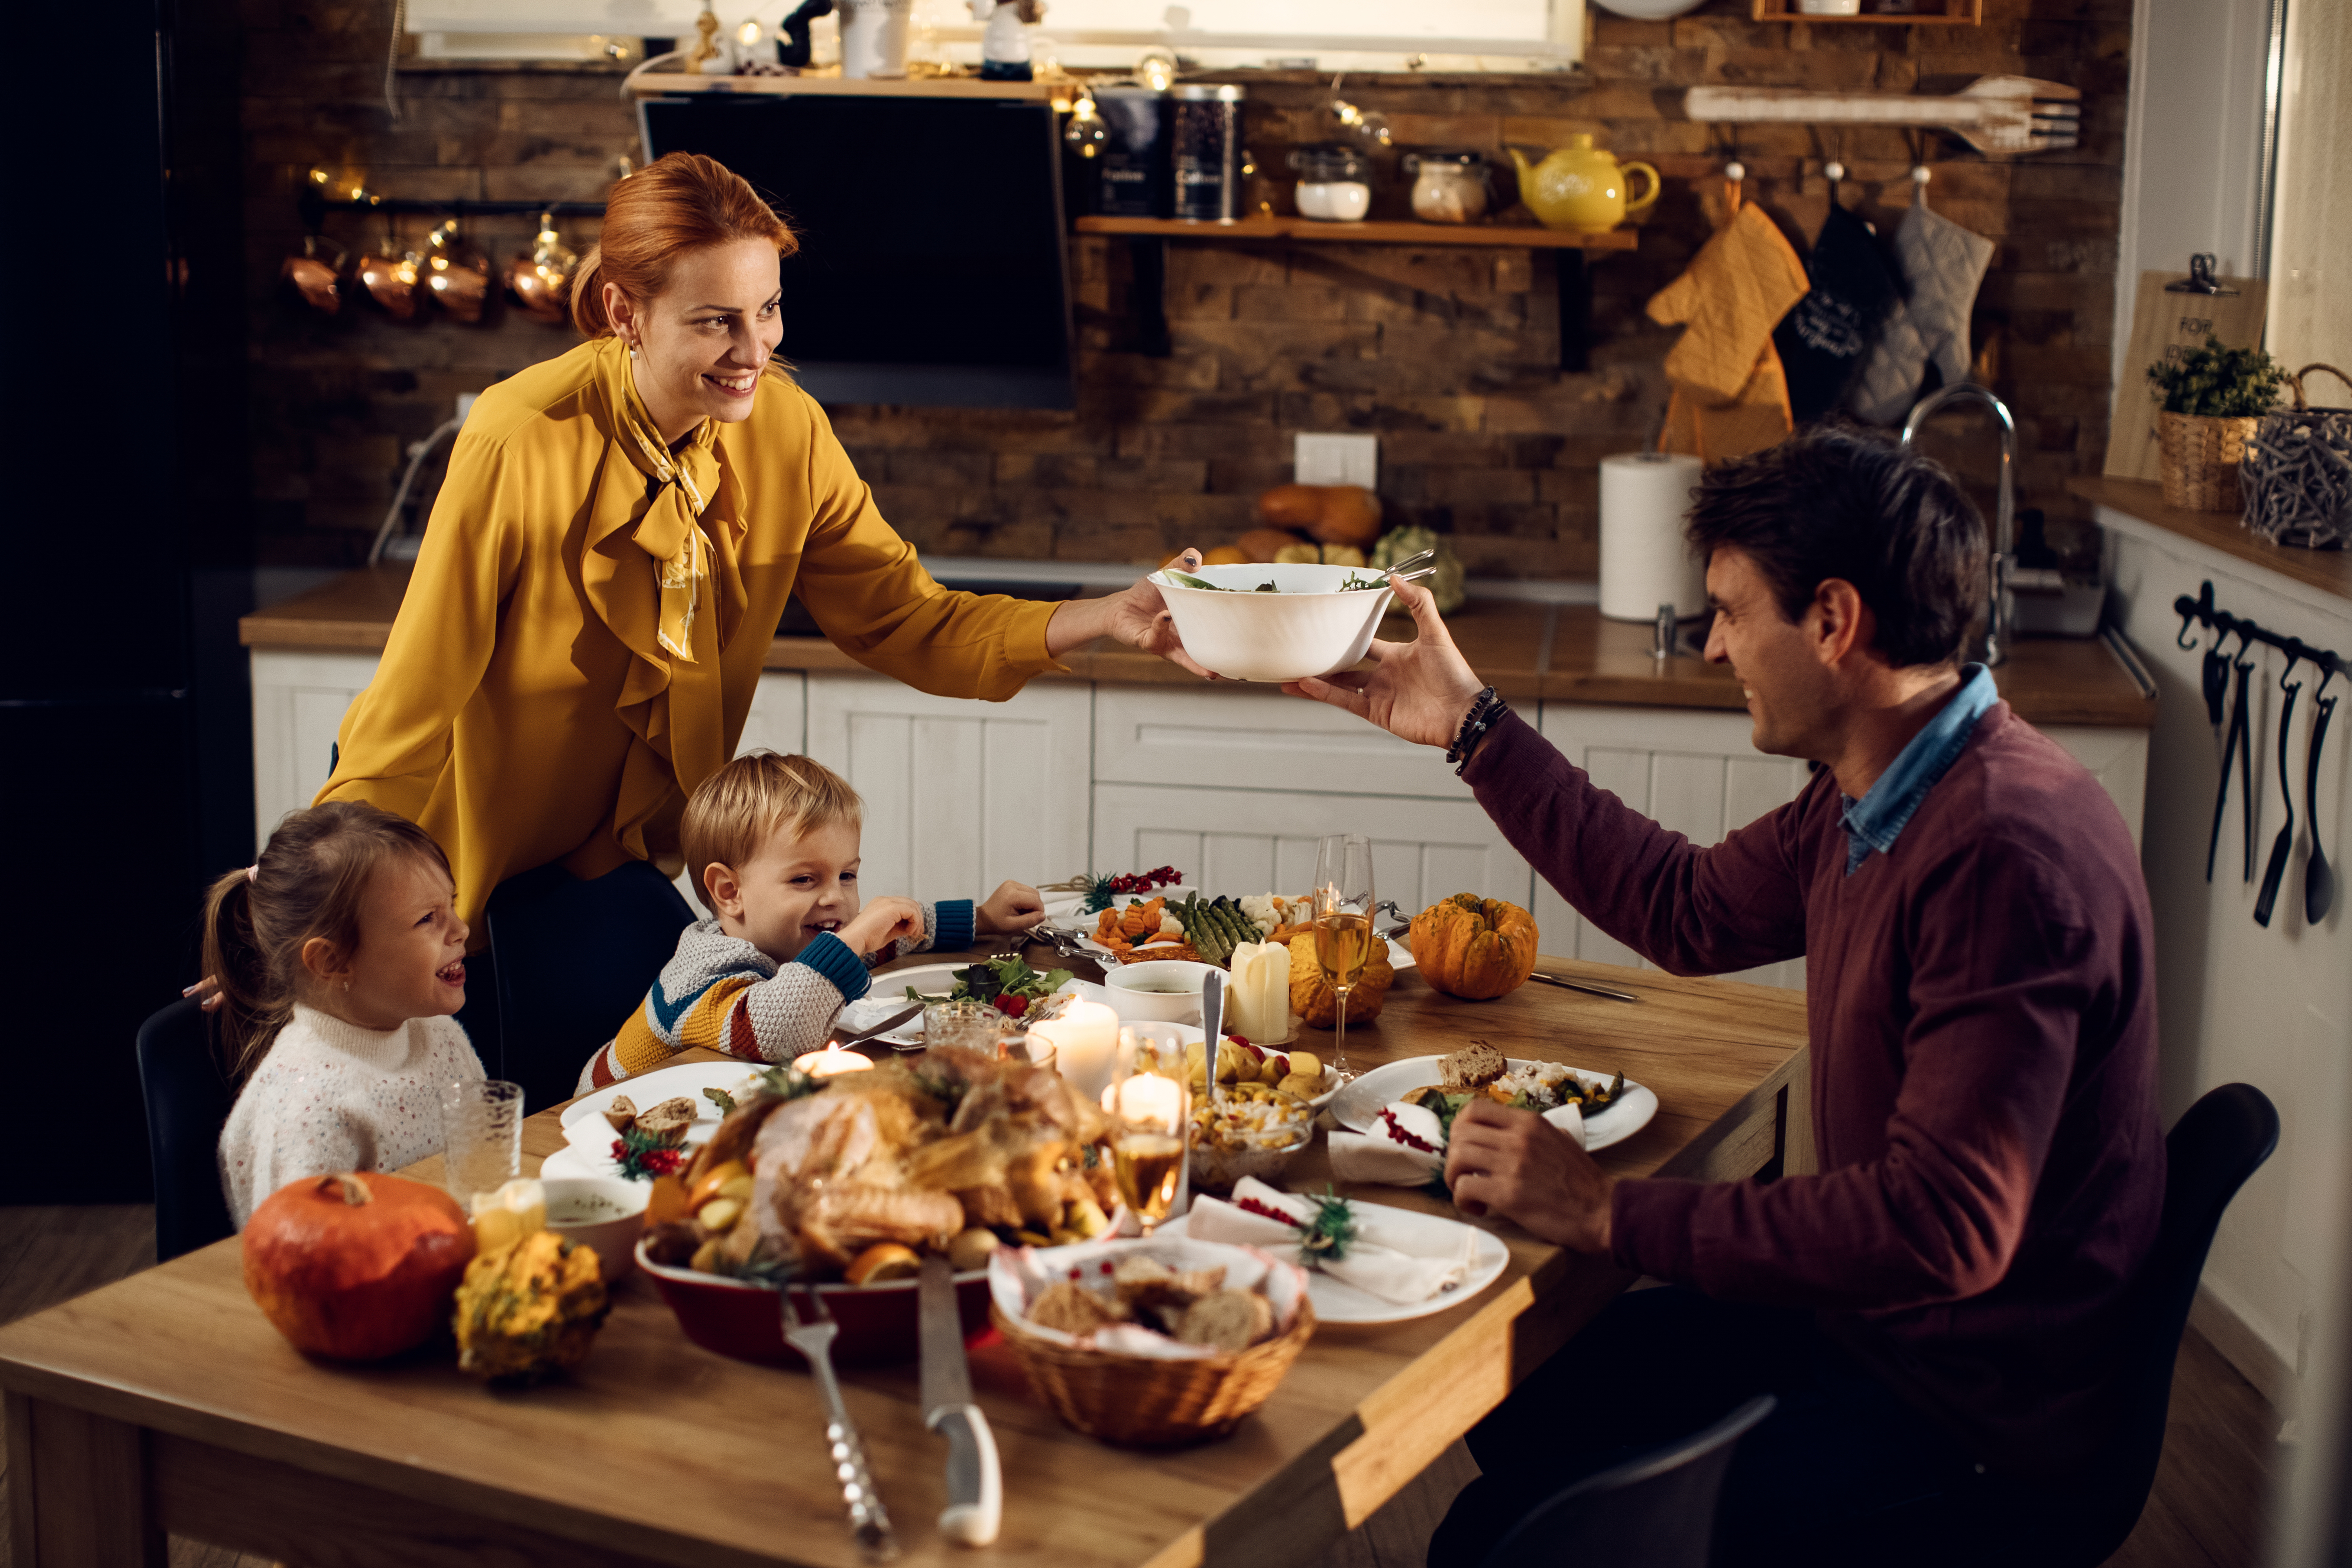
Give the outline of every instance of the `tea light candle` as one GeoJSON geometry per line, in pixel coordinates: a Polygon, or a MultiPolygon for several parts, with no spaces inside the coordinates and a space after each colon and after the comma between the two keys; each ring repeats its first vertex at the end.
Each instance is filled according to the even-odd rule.
{"type": "Polygon", "coordinates": [[[808,1076],[822,1079],[845,1073],[870,1069],[875,1066],[873,1060],[857,1052],[829,1045],[821,1051],[802,1055],[792,1065],[808,1076]]]}
{"type": "Polygon", "coordinates": [[[1173,1079],[1155,1075],[1139,1074],[1124,1079],[1117,1090],[1118,1115],[1128,1125],[1171,1132],[1179,1129],[1182,1115],[1182,1087],[1173,1079]]]}
{"type": "Polygon", "coordinates": [[[1081,1093],[1097,1096],[1109,1080],[1119,1032],[1119,1016],[1111,1007],[1081,998],[1071,1002],[1059,1017],[1037,1024],[1028,1033],[1033,1043],[1041,1037],[1054,1048],[1057,1069],[1081,1093]]]}

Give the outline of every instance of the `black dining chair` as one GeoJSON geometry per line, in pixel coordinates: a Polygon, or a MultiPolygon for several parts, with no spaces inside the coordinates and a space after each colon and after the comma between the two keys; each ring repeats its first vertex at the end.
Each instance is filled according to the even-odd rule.
{"type": "Polygon", "coordinates": [[[195,999],[176,1001],[148,1017],[139,1028],[135,1045],[146,1115],[154,1184],[156,1258],[161,1263],[235,1234],[222,1188],[216,1155],[220,1133],[235,1100],[235,1090],[216,1060],[208,1022],[195,999]]]}
{"type": "Polygon", "coordinates": [[[1558,1492],[1519,1521],[1486,1558],[1481,1568],[1557,1568],[1564,1563],[1604,1564],[1611,1568],[1706,1568],[1711,1553],[1717,1499],[1738,1438],[1770,1415],[1778,1401],[1763,1394],[1742,1405],[1717,1424],[1687,1438],[1609,1469],[1592,1474],[1558,1492]]]}
{"type": "Polygon", "coordinates": [[[2085,1470],[2056,1485],[2034,1485],[1990,1472],[1976,1485],[1879,1521],[1884,1537],[1903,1561],[1923,1564],[2000,1563],[2004,1568],[2095,1568],[2121,1549],[2147,1504],[2162,1453],[2174,1371],[2191,1304],[2219,1221],[2237,1192],[2275,1149],[2280,1121],[2271,1100],[2252,1085],[2231,1084],[2213,1089],[2186,1110],[2168,1134],[2166,1194],[2156,1244],[2129,1298],[2120,1337],[2126,1400],[2115,1436],[2085,1470]]]}
{"type": "Polygon", "coordinates": [[[489,1074],[523,1087],[527,1112],[572,1099],[579,1074],[595,1050],[614,1037],[675,952],[680,932],[695,913],[672,883],[648,862],[631,862],[598,879],[579,880],[558,866],[544,867],[499,885],[487,910],[491,964],[498,999],[497,1041],[473,1040],[489,1074]]]}

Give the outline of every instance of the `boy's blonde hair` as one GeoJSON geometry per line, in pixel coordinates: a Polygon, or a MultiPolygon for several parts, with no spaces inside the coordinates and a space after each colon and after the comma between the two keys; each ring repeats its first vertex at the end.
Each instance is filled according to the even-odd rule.
{"type": "Polygon", "coordinates": [[[714,862],[740,870],[771,837],[780,834],[796,839],[836,824],[862,826],[862,799],[845,779],[808,757],[761,750],[738,756],[706,779],[690,796],[679,825],[680,846],[698,900],[716,913],[706,881],[707,868],[714,862]]]}

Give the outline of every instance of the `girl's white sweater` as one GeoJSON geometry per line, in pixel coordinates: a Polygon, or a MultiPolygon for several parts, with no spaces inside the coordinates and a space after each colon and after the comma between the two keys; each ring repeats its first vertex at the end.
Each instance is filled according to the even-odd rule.
{"type": "Polygon", "coordinates": [[[226,1203],[240,1231],[260,1201],[299,1178],[342,1171],[392,1171],[443,1151],[441,1096],[446,1084],[486,1076],[462,1026],[447,1016],[413,1019],[389,1032],[370,1031],[299,1004],[237,1096],[220,1139],[219,1165],[226,1203]]]}

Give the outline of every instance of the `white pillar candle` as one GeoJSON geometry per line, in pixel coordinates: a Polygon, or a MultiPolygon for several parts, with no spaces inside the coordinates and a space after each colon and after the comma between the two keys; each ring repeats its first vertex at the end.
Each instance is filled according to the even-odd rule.
{"type": "Polygon", "coordinates": [[[1271,1047],[1289,1036],[1289,1004],[1290,952],[1283,943],[1242,943],[1234,950],[1227,1030],[1262,1047],[1271,1047]]]}
{"type": "Polygon", "coordinates": [[[803,1073],[813,1078],[824,1079],[848,1072],[871,1069],[875,1064],[871,1059],[857,1052],[829,1046],[824,1049],[802,1055],[792,1064],[803,1073]]]}
{"type": "Polygon", "coordinates": [[[1182,1117],[1182,1087],[1175,1080],[1155,1075],[1136,1075],[1118,1084],[1117,1099],[1118,1116],[1127,1125],[1171,1133],[1180,1130],[1182,1117]]]}
{"type": "Polygon", "coordinates": [[[1108,1006],[1081,998],[1071,1003],[1059,1017],[1038,1024],[1030,1032],[1031,1037],[1045,1036],[1055,1051],[1055,1068],[1079,1093],[1097,1097],[1110,1079],[1119,1030],[1118,1015],[1108,1006]]]}

